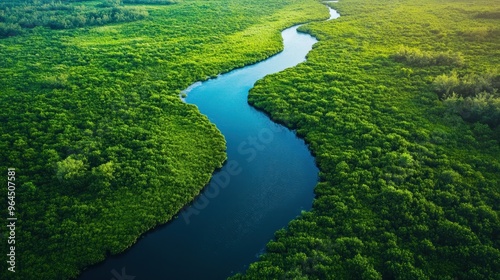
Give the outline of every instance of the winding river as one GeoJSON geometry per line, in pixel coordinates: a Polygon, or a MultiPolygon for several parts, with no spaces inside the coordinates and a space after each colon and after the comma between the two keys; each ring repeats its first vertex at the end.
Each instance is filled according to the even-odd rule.
{"type": "MultiPolygon", "coordinates": [[[[298,25],[283,30],[284,51],[256,64],[232,71],[210,80],[190,86],[186,91],[188,95],[185,101],[194,105],[214,123],[226,138],[228,159],[223,168],[214,174],[209,184],[198,198],[172,221],[146,234],[133,246],[123,254],[113,256],[81,273],[80,280],[132,280],[167,279],[171,280],[202,279],[223,279],[242,271],[264,251],[266,243],[272,239],[276,230],[284,227],[304,210],[310,210],[314,196],[313,189],[318,180],[318,170],[306,144],[291,131],[271,121],[267,116],[247,104],[247,94],[256,81],[267,75],[278,72],[303,62],[317,40],[309,35],[297,32],[298,25]]],[[[340,16],[330,8],[330,19],[340,16]]]]}

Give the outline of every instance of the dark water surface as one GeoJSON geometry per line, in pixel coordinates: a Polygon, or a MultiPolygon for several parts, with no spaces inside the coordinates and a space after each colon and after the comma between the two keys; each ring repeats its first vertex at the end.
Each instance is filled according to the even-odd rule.
{"type": "MultiPolygon", "coordinates": [[[[117,256],[111,256],[102,263],[88,269],[80,276],[80,280],[146,280],[165,279],[172,280],[197,279],[224,279],[237,272],[241,272],[263,252],[266,243],[272,239],[275,231],[285,226],[302,211],[311,209],[314,194],[313,189],[318,180],[318,169],[304,142],[291,131],[271,121],[267,116],[246,104],[248,92],[257,80],[305,61],[305,57],[317,40],[309,35],[297,32],[295,26],[283,31],[284,51],[264,61],[221,75],[217,78],[193,85],[186,90],[188,96],[185,101],[198,107],[218,128],[226,138],[228,160],[222,169],[213,176],[209,185],[190,207],[180,213],[175,220],[148,233],[126,252],[117,256]]],[[[331,18],[335,18],[339,15],[330,8],[331,18]]]]}

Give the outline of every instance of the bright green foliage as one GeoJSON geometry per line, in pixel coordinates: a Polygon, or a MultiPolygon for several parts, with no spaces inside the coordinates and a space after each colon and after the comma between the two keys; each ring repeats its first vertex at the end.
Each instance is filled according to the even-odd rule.
{"type": "Polygon", "coordinates": [[[124,7],[119,0],[108,0],[100,1],[93,5],[85,4],[86,0],[63,1],[47,0],[14,0],[0,3],[0,38],[18,35],[25,30],[40,26],[48,27],[52,29],[66,29],[80,27],[132,21],[143,19],[149,15],[144,8],[136,8],[124,7]]]}
{"type": "MultiPolygon", "coordinates": [[[[333,4],[342,16],[336,21],[310,23],[301,29],[315,35],[320,41],[309,54],[307,62],[296,67],[262,79],[250,93],[249,102],[270,114],[272,118],[293,128],[307,140],[321,170],[321,181],[315,189],[316,198],[312,209],[276,233],[276,239],[268,245],[267,252],[242,275],[236,275],[233,279],[500,279],[500,130],[481,123],[468,123],[445,106],[436,93],[433,83],[436,77],[456,71],[456,78],[445,82],[460,84],[463,77],[495,72],[500,64],[500,0],[455,1],[429,0],[414,1],[406,0],[369,1],[365,0],[341,0],[333,4]]],[[[476,106],[494,106],[490,97],[479,94],[476,106]]]]}
{"type": "Polygon", "coordinates": [[[73,156],[74,154],[61,161],[56,163],[56,176],[60,181],[69,180],[75,178],[79,178],[84,176],[85,174],[85,169],[84,162],[81,160],[75,159],[73,156]]]}
{"type": "MultiPolygon", "coordinates": [[[[0,39],[0,171],[13,166],[17,171],[16,211],[18,218],[16,252],[18,256],[15,273],[9,274],[9,279],[65,279],[76,276],[82,268],[104,259],[107,253],[116,254],[131,246],[142,233],[170,219],[196,196],[225,159],[225,142],[221,134],[194,106],[183,103],[179,97],[180,91],[192,83],[262,59],[281,50],[279,30],[297,23],[327,17],[326,8],[314,0],[268,0],[264,6],[261,0],[225,0],[219,1],[185,0],[172,5],[133,5],[148,12],[148,18],[132,22],[110,25],[57,30],[39,27],[21,35],[0,39]]],[[[109,9],[98,5],[104,1],[76,2],[88,9],[109,9]]],[[[6,205],[7,189],[2,187],[0,205],[6,205]]],[[[1,276],[7,271],[7,263],[3,260],[0,265],[1,276]]],[[[7,242],[0,242],[0,252],[7,252],[7,242]]]]}
{"type": "Polygon", "coordinates": [[[419,49],[402,46],[397,52],[394,56],[395,60],[397,61],[406,63],[412,66],[422,66],[445,65],[452,65],[461,66],[465,63],[463,57],[460,53],[446,52],[439,52],[435,53],[431,52],[423,52],[419,49]]]}
{"type": "Polygon", "coordinates": [[[449,98],[453,93],[461,97],[474,97],[482,93],[496,94],[500,87],[500,74],[496,74],[491,72],[482,74],[468,74],[459,78],[457,72],[453,71],[450,75],[443,74],[436,77],[433,82],[435,89],[441,98],[449,98]]]}
{"type": "Polygon", "coordinates": [[[175,2],[176,1],[166,0],[123,0],[122,2],[126,4],[142,4],[157,5],[161,5],[174,4],[175,2]]]}

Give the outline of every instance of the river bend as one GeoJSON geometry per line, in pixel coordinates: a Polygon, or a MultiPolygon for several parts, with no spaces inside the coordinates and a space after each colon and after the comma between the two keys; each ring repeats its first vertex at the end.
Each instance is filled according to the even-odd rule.
{"type": "MultiPolygon", "coordinates": [[[[131,279],[135,275],[135,280],[158,279],[180,280],[195,279],[224,279],[237,272],[241,272],[263,252],[266,243],[272,239],[276,230],[284,227],[304,210],[311,208],[314,195],[313,190],[318,181],[318,171],[313,158],[303,140],[297,137],[293,131],[273,122],[263,113],[256,110],[247,103],[248,92],[257,80],[303,62],[317,40],[310,35],[297,32],[298,25],[282,31],[284,50],[278,54],[258,63],[228,72],[208,81],[196,83],[188,88],[186,102],[197,106],[218,128],[226,138],[228,160],[221,170],[214,174],[209,184],[198,198],[172,221],[144,235],[139,241],[123,254],[109,257],[105,261],[86,270],[78,279],[87,280],[131,279]]],[[[338,17],[337,13],[330,8],[331,19],[338,17]]]]}

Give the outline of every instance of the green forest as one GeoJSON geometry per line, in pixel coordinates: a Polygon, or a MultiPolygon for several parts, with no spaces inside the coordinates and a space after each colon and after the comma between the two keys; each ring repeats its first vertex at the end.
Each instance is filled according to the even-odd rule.
{"type": "Polygon", "coordinates": [[[308,61],[292,69],[266,77],[250,92],[249,102],[267,113],[275,120],[295,129],[309,143],[321,172],[321,181],[315,189],[316,198],[312,209],[289,223],[288,227],[277,232],[274,241],[269,242],[266,253],[244,273],[230,279],[500,279],[500,1],[486,0],[460,1],[451,0],[389,1],[341,0],[337,3],[329,3],[342,14],[338,20],[312,23],[300,28],[321,40],[308,55],[308,61]]]}
{"type": "MultiPolygon", "coordinates": [[[[129,248],[145,232],[172,219],[187,204],[192,201],[226,159],[224,137],[195,106],[182,102],[178,96],[189,84],[262,60],[282,50],[280,30],[297,23],[311,22],[299,28],[319,39],[304,63],[260,80],[249,94],[249,103],[305,138],[321,171],[312,208],[277,232],[264,253],[248,270],[229,279],[500,279],[500,0],[342,0],[331,4],[342,16],[330,22],[324,4],[317,0],[120,0],[9,0],[0,2],[0,171],[16,168],[16,273],[8,274],[9,279],[73,279],[85,268],[129,248]]],[[[0,252],[9,252],[6,236],[2,230],[0,252]]],[[[2,187],[0,203],[8,206],[8,188],[2,187]]],[[[9,264],[3,260],[0,264],[2,280],[9,264]]],[[[7,207],[1,207],[2,218],[8,217],[7,207]]],[[[7,187],[6,175],[1,181],[7,187]]]]}
{"type": "MultiPolygon", "coordinates": [[[[7,275],[8,279],[74,279],[81,270],[129,247],[145,232],[170,220],[201,191],[215,169],[221,167],[226,158],[224,137],[194,106],[181,102],[179,92],[192,83],[263,59],[281,50],[280,30],[297,23],[326,18],[328,14],[324,6],[315,0],[268,0],[264,6],[259,0],[218,1],[180,0],[174,3],[157,1],[3,1],[0,10],[0,29],[13,28],[17,33],[0,38],[0,170],[16,169],[15,213],[18,220],[16,227],[16,273],[8,272],[5,256],[0,264],[1,278],[7,275]],[[79,17],[85,19],[81,25],[72,21],[79,17]],[[60,22],[67,23],[63,26],[51,25],[60,22]]],[[[7,218],[8,188],[2,187],[0,203],[3,218],[7,218]]],[[[0,251],[8,253],[7,234],[2,230],[0,251]]],[[[1,181],[7,186],[6,175],[1,181]]]]}
{"type": "MultiPolygon", "coordinates": [[[[143,8],[124,7],[122,3],[118,0],[107,0],[100,2],[95,2],[88,4],[82,5],[81,1],[32,0],[26,0],[24,1],[9,1],[0,3],[0,38],[2,38],[19,35],[27,31],[36,27],[47,27],[53,29],[67,29],[88,26],[131,21],[142,19],[148,16],[147,10],[143,8]]],[[[140,2],[140,0],[125,0],[125,3],[133,3],[140,2]]],[[[163,4],[170,4],[168,1],[163,4]]]]}

